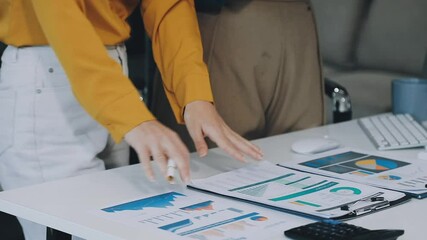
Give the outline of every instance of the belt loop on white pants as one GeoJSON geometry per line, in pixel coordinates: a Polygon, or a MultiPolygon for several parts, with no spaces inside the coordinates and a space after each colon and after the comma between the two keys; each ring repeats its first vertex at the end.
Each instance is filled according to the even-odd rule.
{"type": "Polygon", "coordinates": [[[123,70],[123,74],[127,76],[129,75],[128,65],[127,56],[126,46],[122,43],[115,45],[109,45],[105,46],[110,56],[115,60],[121,65],[123,70]]]}

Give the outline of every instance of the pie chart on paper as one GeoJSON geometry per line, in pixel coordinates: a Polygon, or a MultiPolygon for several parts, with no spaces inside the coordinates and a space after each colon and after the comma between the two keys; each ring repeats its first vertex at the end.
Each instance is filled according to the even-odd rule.
{"type": "Polygon", "coordinates": [[[391,160],[379,159],[364,159],[366,160],[361,160],[356,162],[355,165],[361,168],[370,170],[383,171],[390,170],[398,167],[398,164],[395,162],[391,160]]]}

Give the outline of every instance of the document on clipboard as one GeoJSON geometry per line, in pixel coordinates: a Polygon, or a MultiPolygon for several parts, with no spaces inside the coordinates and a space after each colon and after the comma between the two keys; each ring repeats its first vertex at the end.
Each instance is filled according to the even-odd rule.
{"type": "Polygon", "coordinates": [[[343,180],[303,172],[281,167],[271,163],[264,161],[259,163],[250,165],[239,169],[202,179],[194,180],[188,187],[190,188],[234,198],[240,200],[286,212],[319,219],[346,219],[355,217],[382,209],[401,203],[410,199],[406,194],[343,180]]]}
{"type": "Polygon", "coordinates": [[[427,163],[414,159],[410,161],[381,156],[347,148],[343,148],[296,161],[283,161],[279,166],[293,169],[351,181],[387,189],[403,192],[417,198],[423,198],[427,197],[427,163]]]}

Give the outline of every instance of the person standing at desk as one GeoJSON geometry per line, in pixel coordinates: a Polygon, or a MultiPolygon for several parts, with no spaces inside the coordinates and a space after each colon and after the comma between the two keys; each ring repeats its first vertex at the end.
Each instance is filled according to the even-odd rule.
{"type": "MultiPolygon", "coordinates": [[[[308,0],[196,0],[196,6],[200,6],[198,16],[204,50],[204,56],[210,72],[212,89],[217,109],[228,125],[238,133],[249,139],[254,139],[317,126],[323,124],[324,120],[323,91],[323,82],[315,22],[313,14],[308,0]]],[[[191,137],[187,133],[185,128],[178,125],[170,117],[170,112],[165,111],[168,104],[162,93],[161,80],[155,79],[153,93],[152,108],[158,119],[179,133],[190,148],[192,147],[191,137]]]]}
{"type": "MultiPolygon", "coordinates": [[[[139,0],[115,1],[0,0],[0,40],[9,45],[3,54],[0,81],[0,184],[6,190],[104,169],[104,163],[96,156],[105,147],[109,132],[117,143],[123,139],[135,149],[148,177],[153,179],[150,155],[166,174],[167,158],[174,159],[184,181],[189,181],[189,153],[177,135],[157,121],[142,102],[138,93],[126,76],[126,53],[122,44],[130,35],[126,19],[138,4],[139,0]]],[[[262,155],[258,148],[235,133],[224,123],[212,104],[212,97],[207,70],[202,60],[202,47],[192,0],[142,0],[141,9],[146,30],[153,40],[154,56],[163,76],[166,89],[176,118],[187,125],[196,136],[195,140],[202,146],[206,135],[236,159],[241,160],[247,155],[259,159],[262,155]]],[[[21,219],[26,239],[40,239],[46,236],[44,228],[21,219]]],[[[207,155],[207,146],[200,154],[207,155]]]]}

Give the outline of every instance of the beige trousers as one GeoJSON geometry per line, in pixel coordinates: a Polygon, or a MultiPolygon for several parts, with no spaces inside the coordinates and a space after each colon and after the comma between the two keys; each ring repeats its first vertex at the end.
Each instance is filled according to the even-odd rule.
{"type": "MultiPolygon", "coordinates": [[[[251,0],[229,0],[219,13],[199,13],[198,15],[204,50],[204,57],[209,69],[216,108],[229,126],[237,132],[247,138],[252,139],[318,126],[324,122],[323,97],[323,87],[316,29],[313,15],[310,6],[306,1],[251,0]]],[[[186,131],[185,126],[179,126],[172,115],[163,91],[160,78],[155,77],[153,98],[151,104],[152,110],[159,120],[179,133],[190,150],[194,150],[193,144],[186,131]]]]}

